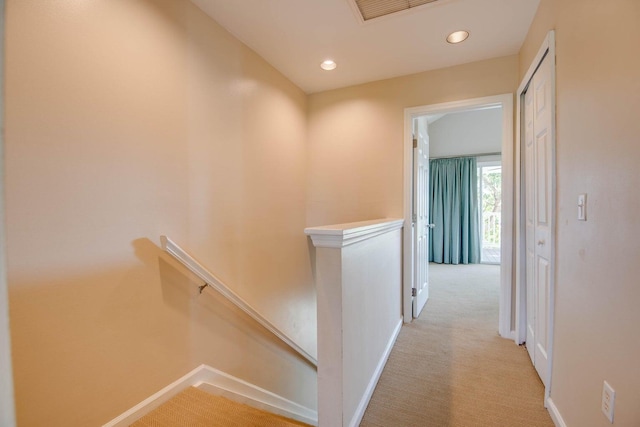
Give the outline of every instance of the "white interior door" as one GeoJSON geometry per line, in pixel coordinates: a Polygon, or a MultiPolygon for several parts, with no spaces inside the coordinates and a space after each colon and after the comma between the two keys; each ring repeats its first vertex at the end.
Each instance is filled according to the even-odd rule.
{"type": "Polygon", "coordinates": [[[429,296],[428,280],[429,254],[428,236],[429,228],[428,220],[429,184],[429,145],[427,117],[414,118],[414,151],[413,156],[414,160],[413,207],[413,235],[414,251],[413,300],[413,317],[417,318],[424,307],[429,296]]]}
{"type": "Polygon", "coordinates": [[[552,148],[551,75],[550,61],[546,57],[535,73],[527,90],[524,95],[524,119],[525,125],[524,158],[525,228],[526,268],[525,272],[527,305],[526,328],[527,332],[526,341],[528,353],[545,386],[547,381],[548,351],[548,330],[551,272],[552,223],[553,217],[553,179],[552,148]]]}

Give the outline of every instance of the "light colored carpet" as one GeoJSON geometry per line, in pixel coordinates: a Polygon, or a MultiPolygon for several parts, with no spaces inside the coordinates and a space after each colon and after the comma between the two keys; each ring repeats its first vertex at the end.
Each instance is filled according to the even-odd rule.
{"type": "Polygon", "coordinates": [[[463,426],[538,427],[554,425],[543,404],[544,388],[531,363],[525,348],[516,346],[513,341],[498,337],[499,266],[489,265],[454,266],[430,264],[430,298],[420,318],[403,327],[360,425],[366,427],[463,426]]]}
{"type": "Polygon", "coordinates": [[[191,386],[131,425],[133,427],[284,427],[307,426],[306,424],[268,413],[230,400],[220,396],[215,396],[191,386]]]}

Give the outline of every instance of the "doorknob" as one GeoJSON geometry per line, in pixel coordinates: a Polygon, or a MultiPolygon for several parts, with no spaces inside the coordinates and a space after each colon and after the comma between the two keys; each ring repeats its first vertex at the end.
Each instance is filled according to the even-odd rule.
{"type": "Polygon", "coordinates": [[[435,228],[435,224],[427,224],[427,227],[431,229],[435,228]]]}
{"type": "Polygon", "coordinates": [[[545,240],[538,240],[537,244],[540,246],[544,245],[545,244],[545,240]]]}

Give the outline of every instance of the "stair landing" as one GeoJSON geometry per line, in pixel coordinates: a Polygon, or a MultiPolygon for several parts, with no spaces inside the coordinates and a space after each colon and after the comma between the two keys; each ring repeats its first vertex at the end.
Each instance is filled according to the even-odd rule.
{"type": "Polygon", "coordinates": [[[265,427],[292,427],[309,425],[270,413],[228,399],[223,397],[210,394],[194,387],[189,387],[131,425],[131,427],[265,427]]]}

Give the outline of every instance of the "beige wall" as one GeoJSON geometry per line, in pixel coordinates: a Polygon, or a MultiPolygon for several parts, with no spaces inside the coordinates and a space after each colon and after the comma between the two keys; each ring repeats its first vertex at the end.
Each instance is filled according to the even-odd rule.
{"type": "Polygon", "coordinates": [[[403,218],[403,143],[404,108],[515,92],[517,86],[518,56],[510,56],[341,89],[309,95],[309,198],[307,218],[308,225],[322,225],[388,217],[403,218]]]}
{"type": "Polygon", "coordinates": [[[159,235],[167,234],[190,251],[221,278],[310,351],[315,352],[315,302],[304,226],[306,159],[306,95],[186,0],[59,2],[9,0],[7,7],[6,92],[6,195],[10,305],[18,425],[88,426],[104,423],[204,362],[310,407],[316,407],[316,371],[215,295],[197,295],[196,281],[159,249],[159,235]]]}
{"type": "Polygon", "coordinates": [[[558,185],[557,300],[552,397],[569,426],[608,426],[598,407],[604,378],[616,389],[616,425],[631,426],[640,423],[640,385],[638,325],[639,228],[637,217],[640,176],[637,172],[640,98],[640,60],[637,55],[639,3],[633,0],[610,1],[543,0],[521,54],[306,96],[186,0],[154,0],[45,3],[34,0],[9,0],[7,13],[6,88],[6,190],[10,305],[18,419],[20,425],[91,425],[102,424],[203,362],[310,406],[315,406],[315,371],[214,295],[198,296],[193,280],[158,248],[158,236],[165,233],[193,252],[208,267],[311,351],[315,352],[315,303],[304,226],[402,216],[403,109],[409,107],[513,92],[550,27],[557,29],[558,81],[558,185]],[[575,221],[577,193],[588,192],[588,222],[575,221]]]}
{"type": "Polygon", "coordinates": [[[558,223],[554,363],[550,395],[568,426],[611,426],[599,410],[603,383],[606,379],[616,391],[615,426],[640,426],[640,341],[638,337],[640,289],[637,282],[640,275],[640,224],[636,214],[640,209],[638,161],[640,157],[640,120],[640,57],[637,53],[640,40],[640,3],[634,0],[618,0],[607,2],[576,0],[542,0],[539,11],[520,54],[520,75],[524,74],[549,29],[555,28],[557,41],[557,219],[558,223]],[[587,222],[577,222],[577,195],[588,193],[587,222]]]}

